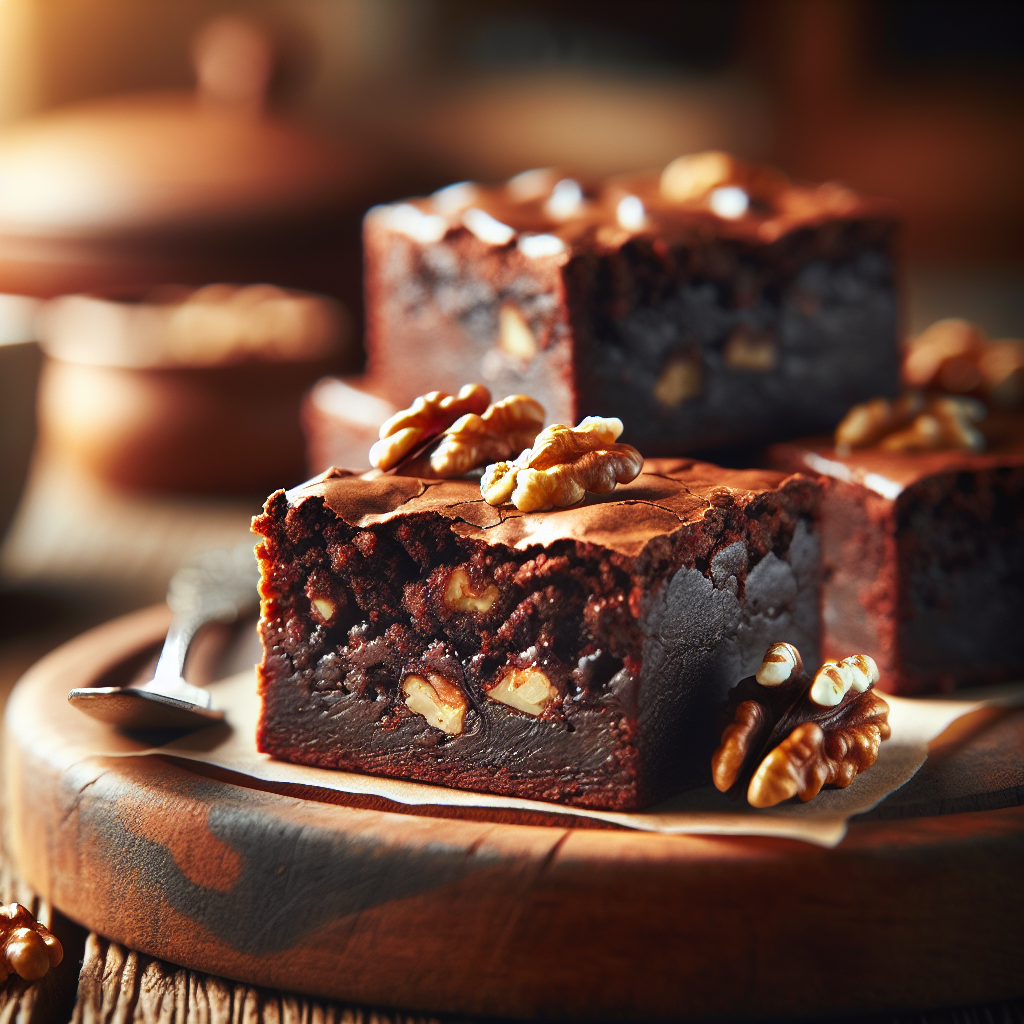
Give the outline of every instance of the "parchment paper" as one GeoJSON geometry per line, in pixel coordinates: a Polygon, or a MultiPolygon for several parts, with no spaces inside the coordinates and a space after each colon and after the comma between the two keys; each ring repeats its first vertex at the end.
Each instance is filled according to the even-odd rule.
{"type": "Polygon", "coordinates": [[[836,846],[845,835],[849,818],[870,809],[914,776],[927,757],[928,743],[959,717],[989,704],[1016,705],[1024,698],[1024,683],[1000,689],[1000,696],[989,700],[906,699],[884,695],[890,706],[891,738],[882,744],[878,762],[845,789],[828,788],[808,803],[790,802],[763,810],[732,802],[712,787],[690,791],[637,813],[610,812],[445,788],[433,785],[296,765],[272,759],[254,748],[258,705],[254,672],[249,670],[209,685],[216,706],[227,711],[227,721],[160,746],[134,752],[96,751],[107,756],[165,755],[205,763],[264,781],[311,786],[354,794],[375,795],[400,804],[511,809],[589,817],[640,830],[672,834],[755,835],[794,839],[827,847],[836,846]]]}

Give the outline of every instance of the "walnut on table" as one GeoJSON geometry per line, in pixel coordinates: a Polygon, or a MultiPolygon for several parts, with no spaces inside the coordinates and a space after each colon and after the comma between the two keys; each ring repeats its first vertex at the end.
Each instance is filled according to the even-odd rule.
{"type": "Polygon", "coordinates": [[[615,443],[623,428],[621,421],[615,418],[587,417],[575,428],[560,424],[551,425],[538,435],[532,449],[527,449],[513,462],[501,462],[488,466],[481,481],[481,493],[490,505],[514,504],[520,511],[528,512],[572,505],[582,500],[586,493],[610,493],[618,484],[632,481],[642,469],[643,457],[631,445],[615,443]]]}
{"type": "Polygon", "coordinates": [[[720,744],[711,761],[715,787],[736,799],[745,786],[748,802],[754,807],[769,807],[795,796],[806,802],[818,794],[824,785],[848,786],[855,776],[875,764],[881,742],[889,737],[888,705],[871,690],[880,676],[872,658],[857,654],[841,661],[827,660],[811,679],[804,671],[799,653],[793,645],[779,643],[770,647],[756,675],[741,681],[730,694],[725,706],[720,744]]]}
{"type": "Polygon", "coordinates": [[[50,968],[59,965],[63,958],[63,949],[58,939],[47,929],[36,921],[32,914],[20,904],[14,903],[0,909],[0,948],[2,952],[0,959],[0,982],[5,981],[14,972],[27,981],[36,981],[46,975],[50,968]]]}

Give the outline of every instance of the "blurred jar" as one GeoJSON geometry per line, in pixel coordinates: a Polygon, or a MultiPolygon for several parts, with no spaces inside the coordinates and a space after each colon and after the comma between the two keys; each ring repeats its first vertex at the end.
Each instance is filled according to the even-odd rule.
{"type": "Polygon", "coordinates": [[[120,487],[168,492],[261,494],[299,482],[305,475],[304,441],[299,417],[303,392],[326,371],[355,361],[351,325],[342,307],[330,299],[265,285],[247,286],[213,285],[193,291],[164,289],[141,300],[117,300],[74,295],[48,302],[39,318],[39,337],[46,356],[39,388],[39,445],[46,457],[120,487]]]}
{"type": "Polygon", "coordinates": [[[4,534],[17,505],[28,471],[35,434],[35,395],[41,360],[39,348],[35,340],[35,317],[39,302],[24,297],[0,294],[0,538],[4,534]]]}
{"type": "Polygon", "coordinates": [[[168,91],[102,98],[47,112],[2,129],[0,143],[0,292],[49,297],[75,293],[126,294],[176,281],[195,286],[226,280],[243,283],[264,281],[335,296],[357,311],[360,301],[359,219],[380,186],[382,170],[365,146],[350,139],[343,144],[322,139],[270,108],[275,72],[275,43],[270,32],[252,21],[233,16],[215,20],[202,28],[192,47],[198,87],[194,93],[168,91]]]}

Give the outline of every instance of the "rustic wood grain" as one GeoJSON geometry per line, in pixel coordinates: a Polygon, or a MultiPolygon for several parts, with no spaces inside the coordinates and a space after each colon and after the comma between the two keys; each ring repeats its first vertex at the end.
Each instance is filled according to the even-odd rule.
{"type": "Polygon", "coordinates": [[[69,1024],[248,1024],[438,1024],[431,1018],[346,1006],[250,986],[179,967],[132,951],[92,933],[87,940],[75,1007],[69,1024]]]}
{"type": "Polygon", "coordinates": [[[56,913],[46,901],[41,900],[10,867],[6,857],[0,857],[0,899],[5,904],[19,902],[34,914],[37,920],[56,934],[64,947],[65,955],[61,965],[52,969],[40,982],[30,983],[12,973],[0,987],[0,1024],[64,1024],[68,1021],[75,998],[80,960],[86,932],[56,913]]]}
{"type": "MultiPolygon", "coordinates": [[[[423,1012],[518,1017],[698,1019],[878,1012],[1016,998],[1024,992],[1020,963],[1024,960],[1024,809],[1017,807],[906,820],[861,822],[833,851],[774,839],[665,835],[429,817],[306,799],[202,775],[164,759],[84,758],[75,748],[100,726],[67,706],[67,688],[125,677],[167,626],[166,610],[150,609],[87,634],[50,655],[18,685],[8,710],[6,781],[14,851],[29,883],[70,917],[138,952],[135,959],[97,946],[91,984],[134,992],[133,1019],[185,1021],[192,971],[363,1005],[420,1008],[423,1012]],[[182,965],[169,970],[152,957],[182,965]]],[[[262,1015],[263,997],[205,983],[195,998],[221,1013],[230,991],[232,1023],[262,1015]]],[[[287,1013],[279,997],[268,997],[267,1024],[287,1013]]],[[[128,1003],[108,1011],[112,1024],[127,1019],[128,1003]]],[[[108,1007],[112,994],[89,1005],[108,1007]]]]}

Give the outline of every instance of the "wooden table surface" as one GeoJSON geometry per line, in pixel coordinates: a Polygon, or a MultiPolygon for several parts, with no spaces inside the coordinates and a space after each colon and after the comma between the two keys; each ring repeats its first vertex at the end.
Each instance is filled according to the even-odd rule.
{"type": "MultiPolygon", "coordinates": [[[[43,919],[50,919],[69,952],[65,964],[39,986],[27,986],[13,978],[0,992],[0,1023],[16,1019],[34,1022],[153,1020],[208,1024],[213,1021],[264,1023],[358,1020],[423,1020],[388,1009],[357,1007],[335,1001],[287,995],[180,968],[85,931],[43,905],[39,907],[43,919]]],[[[956,832],[978,820],[979,808],[1007,808],[1016,817],[1024,789],[1024,712],[982,711],[952,728],[934,746],[931,757],[914,781],[868,815],[857,833],[885,832],[889,822],[926,815],[936,829],[956,832]]],[[[876,1021],[979,1021],[1024,1020],[1024,1000],[1005,1000],[955,1009],[936,1007],[934,1013],[872,1015],[855,1018],[876,1021]]],[[[22,885],[20,901],[30,905],[34,897],[22,885]]],[[[5,898],[9,899],[18,882],[8,877],[5,898]]],[[[448,1014],[439,1020],[469,1019],[448,1014]]],[[[21,657],[27,657],[22,640],[21,657]]]]}

